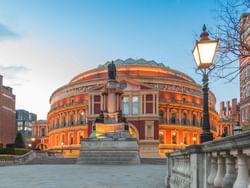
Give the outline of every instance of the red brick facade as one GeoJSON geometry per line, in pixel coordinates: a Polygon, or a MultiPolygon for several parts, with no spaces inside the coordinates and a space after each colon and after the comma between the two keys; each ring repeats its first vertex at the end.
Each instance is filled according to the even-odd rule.
{"type": "Polygon", "coordinates": [[[3,78],[0,74],[0,145],[5,147],[7,143],[8,144],[12,144],[15,142],[16,132],[16,123],[15,104],[15,95],[13,95],[12,90],[12,88],[4,86],[3,85],[2,78],[3,78]]]}
{"type": "MultiPolygon", "coordinates": [[[[241,125],[248,121],[248,120],[250,117],[250,58],[248,57],[244,57],[246,58],[240,58],[240,119],[241,125]]],[[[246,36],[244,40],[245,40],[249,41],[250,35],[249,33],[245,33],[250,31],[246,29],[245,28],[249,27],[250,21],[250,14],[245,14],[241,16],[241,27],[242,33],[245,37],[246,36]],[[245,31],[247,32],[243,32],[243,31],[245,31]]]]}

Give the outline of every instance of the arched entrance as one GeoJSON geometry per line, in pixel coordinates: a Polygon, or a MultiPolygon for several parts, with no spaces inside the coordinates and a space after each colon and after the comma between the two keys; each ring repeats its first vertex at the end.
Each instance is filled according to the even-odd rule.
{"type": "Polygon", "coordinates": [[[49,147],[45,144],[40,143],[40,145],[39,143],[36,147],[36,149],[43,151],[43,150],[47,150],[48,148],[49,147]]]}
{"type": "Polygon", "coordinates": [[[128,122],[129,129],[130,135],[131,133],[132,138],[134,138],[138,140],[139,140],[139,133],[137,129],[133,124],[129,123],[128,122]]]}

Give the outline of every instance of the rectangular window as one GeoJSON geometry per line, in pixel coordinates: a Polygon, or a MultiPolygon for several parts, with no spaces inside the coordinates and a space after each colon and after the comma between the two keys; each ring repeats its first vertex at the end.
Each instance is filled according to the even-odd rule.
{"type": "Polygon", "coordinates": [[[172,132],[172,136],[171,134],[172,138],[172,144],[177,144],[177,137],[176,132],[172,132]]]}
{"type": "Polygon", "coordinates": [[[160,144],[164,144],[164,132],[160,131],[159,137],[160,143],[160,144]]]}
{"type": "Polygon", "coordinates": [[[45,133],[46,135],[45,131],[45,128],[42,128],[41,131],[41,136],[46,136],[45,133]]]}
{"type": "Polygon", "coordinates": [[[133,96],[132,99],[132,114],[139,114],[139,97],[137,96],[133,96]]]}
{"type": "Polygon", "coordinates": [[[188,132],[184,132],[183,139],[184,144],[187,145],[188,143],[188,132]]]}
{"type": "Polygon", "coordinates": [[[123,114],[127,115],[128,113],[129,115],[129,97],[128,96],[124,96],[123,99],[123,109],[122,110],[123,114]]]}

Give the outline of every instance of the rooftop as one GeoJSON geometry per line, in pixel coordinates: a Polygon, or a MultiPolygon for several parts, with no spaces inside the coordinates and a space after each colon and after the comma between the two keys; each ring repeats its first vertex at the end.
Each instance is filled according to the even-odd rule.
{"type": "MultiPolygon", "coordinates": [[[[114,64],[119,65],[145,65],[150,66],[167,67],[162,63],[158,63],[153,60],[149,60],[149,61],[142,58],[138,59],[129,58],[125,60],[117,59],[114,61],[113,60],[114,64]]],[[[97,68],[107,67],[111,62],[112,61],[107,61],[106,63],[102,65],[100,63],[97,68]]]]}

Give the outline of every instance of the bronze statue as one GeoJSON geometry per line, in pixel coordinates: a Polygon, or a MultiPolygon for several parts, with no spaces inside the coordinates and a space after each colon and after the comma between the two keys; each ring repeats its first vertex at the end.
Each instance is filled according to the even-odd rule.
{"type": "Polygon", "coordinates": [[[112,60],[112,64],[111,62],[108,66],[108,75],[109,79],[115,80],[116,78],[116,66],[112,60]]]}

